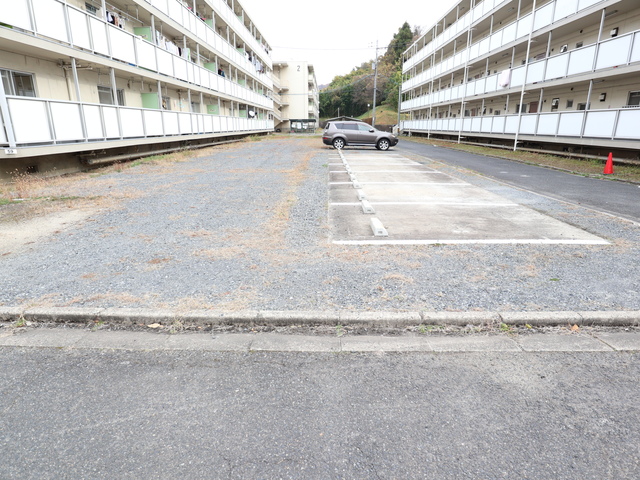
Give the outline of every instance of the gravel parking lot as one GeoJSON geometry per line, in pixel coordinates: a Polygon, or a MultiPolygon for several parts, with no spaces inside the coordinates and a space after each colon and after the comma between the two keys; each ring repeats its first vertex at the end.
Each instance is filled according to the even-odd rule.
{"type": "Polygon", "coordinates": [[[10,306],[170,307],[179,309],[354,310],[458,310],[529,311],[554,310],[640,310],[639,225],[521,191],[465,171],[442,165],[442,171],[611,241],[611,245],[472,245],[348,246],[331,244],[327,215],[330,148],[323,147],[318,137],[276,137],[209,149],[178,161],[162,160],[112,169],[102,174],[84,174],[49,187],[51,195],[67,198],[67,203],[27,219],[16,216],[10,206],[0,206],[0,304],[10,306]]]}

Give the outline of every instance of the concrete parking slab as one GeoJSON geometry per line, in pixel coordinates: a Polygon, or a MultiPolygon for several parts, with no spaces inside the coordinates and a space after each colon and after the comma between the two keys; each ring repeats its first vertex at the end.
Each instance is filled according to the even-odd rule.
{"type": "Polygon", "coordinates": [[[394,337],[372,336],[347,336],[341,338],[342,351],[347,352],[432,352],[433,350],[426,337],[394,337]]]}
{"type": "Polygon", "coordinates": [[[250,347],[252,351],[305,352],[339,352],[341,348],[339,337],[322,337],[273,334],[256,334],[250,347]]]}
{"type": "Polygon", "coordinates": [[[378,156],[370,153],[340,152],[345,165],[331,165],[329,174],[330,220],[333,242],[339,244],[378,244],[497,243],[606,245],[607,241],[580,229],[510,201],[498,195],[438,171],[428,164],[421,164],[397,155],[391,157],[382,153],[378,156]],[[388,234],[385,238],[376,238],[370,227],[370,219],[368,214],[374,212],[388,234]],[[363,212],[360,202],[364,197],[372,208],[363,212]]]}
{"type": "Polygon", "coordinates": [[[447,337],[442,337],[428,336],[428,343],[435,352],[486,352],[488,351],[515,352],[522,351],[512,339],[501,336],[497,336],[447,337]]]}

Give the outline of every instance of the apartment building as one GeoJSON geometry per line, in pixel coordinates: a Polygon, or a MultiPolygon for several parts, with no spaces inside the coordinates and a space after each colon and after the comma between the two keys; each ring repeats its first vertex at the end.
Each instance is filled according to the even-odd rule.
{"type": "Polygon", "coordinates": [[[274,104],[275,129],[285,132],[298,132],[311,131],[318,127],[319,111],[319,93],[313,64],[303,61],[273,61],[274,104]]]}
{"type": "Polygon", "coordinates": [[[270,46],[238,0],[13,0],[0,12],[0,114],[4,128],[0,128],[0,177],[15,170],[34,172],[55,169],[59,172],[74,170],[83,164],[98,163],[154,151],[166,151],[188,145],[204,145],[227,139],[274,130],[270,46]]]}
{"type": "Polygon", "coordinates": [[[410,119],[401,123],[403,131],[414,134],[485,143],[501,143],[514,147],[533,147],[572,152],[606,153],[614,149],[633,157],[638,155],[640,148],[640,4],[637,0],[462,0],[404,52],[401,110],[410,114],[410,119]]]}

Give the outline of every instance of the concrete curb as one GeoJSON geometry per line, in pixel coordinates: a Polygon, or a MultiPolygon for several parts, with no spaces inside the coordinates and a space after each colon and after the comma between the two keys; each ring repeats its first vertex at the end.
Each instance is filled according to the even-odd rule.
{"type": "Polygon", "coordinates": [[[0,321],[13,322],[23,319],[30,322],[84,324],[92,321],[119,324],[127,327],[136,324],[147,325],[157,323],[163,325],[173,325],[178,322],[183,325],[208,326],[217,325],[282,326],[300,325],[311,326],[330,325],[384,327],[396,328],[421,325],[459,326],[476,325],[493,325],[503,323],[508,325],[555,326],[577,325],[582,326],[640,326],[640,311],[560,311],[538,312],[481,312],[411,311],[407,312],[331,311],[270,311],[264,310],[224,311],[208,310],[182,311],[166,309],[108,308],[94,308],[40,307],[28,308],[0,306],[0,321]]]}

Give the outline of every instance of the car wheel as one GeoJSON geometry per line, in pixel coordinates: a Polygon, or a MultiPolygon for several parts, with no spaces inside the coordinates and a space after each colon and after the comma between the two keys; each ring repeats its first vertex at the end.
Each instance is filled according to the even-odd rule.
{"type": "Polygon", "coordinates": [[[334,148],[339,149],[343,149],[345,145],[345,143],[344,139],[340,138],[337,138],[333,140],[333,144],[334,148]]]}
{"type": "Polygon", "coordinates": [[[377,148],[380,150],[385,151],[389,149],[390,145],[390,143],[388,139],[380,139],[377,144],[376,147],[377,148]]]}

